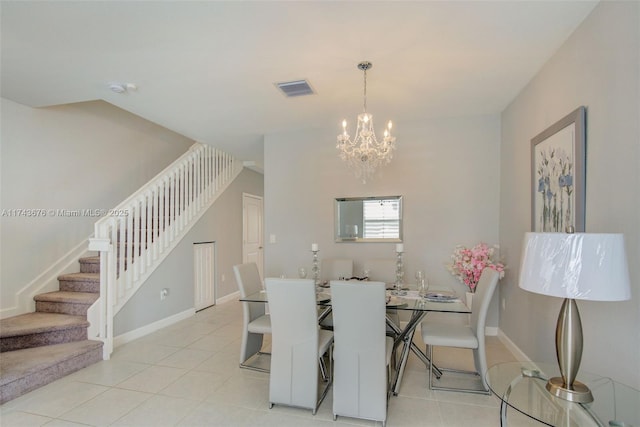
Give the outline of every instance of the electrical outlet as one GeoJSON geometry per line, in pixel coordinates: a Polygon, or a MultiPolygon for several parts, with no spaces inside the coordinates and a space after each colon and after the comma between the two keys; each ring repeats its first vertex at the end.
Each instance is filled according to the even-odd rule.
{"type": "Polygon", "coordinates": [[[221,274],[221,282],[222,282],[224,283],[226,278],[225,275],[226,274],[221,274]]]}

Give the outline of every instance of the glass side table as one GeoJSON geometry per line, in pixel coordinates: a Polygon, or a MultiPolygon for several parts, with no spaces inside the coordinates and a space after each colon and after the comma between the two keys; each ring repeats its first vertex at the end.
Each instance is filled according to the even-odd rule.
{"type": "Polygon", "coordinates": [[[595,400],[587,404],[573,403],[556,397],[549,393],[545,388],[548,377],[559,376],[558,366],[548,363],[524,362],[508,362],[495,365],[487,371],[487,381],[491,390],[501,401],[501,427],[507,427],[507,411],[509,407],[545,425],[551,426],[574,427],[596,426],[601,427],[640,427],[640,391],[607,378],[581,371],[578,379],[590,388],[595,400]]]}

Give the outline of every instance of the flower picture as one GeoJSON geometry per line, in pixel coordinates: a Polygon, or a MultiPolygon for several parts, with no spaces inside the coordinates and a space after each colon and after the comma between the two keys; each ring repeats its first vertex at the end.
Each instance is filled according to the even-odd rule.
{"type": "Polygon", "coordinates": [[[537,232],[564,232],[572,227],[576,231],[584,231],[585,195],[585,107],[580,107],[546,129],[531,140],[532,155],[531,198],[531,230],[537,232]]]}
{"type": "Polygon", "coordinates": [[[457,277],[459,281],[467,286],[471,292],[475,292],[481,274],[484,268],[491,268],[499,272],[500,279],[504,277],[505,264],[495,260],[496,252],[498,245],[490,246],[484,243],[480,243],[470,249],[460,245],[455,248],[451,256],[451,263],[447,267],[451,274],[457,277]]]}
{"type": "Polygon", "coordinates": [[[574,202],[573,191],[573,153],[568,151],[572,147],[550,146],[548,147],[541,147],[538,153],[535,169],[537,181],[537,193],[536,206],[538,207],[536,223],[541,225],[541,232],[562,232],[566,226],[574,224],[572,206],[574,202]]]}

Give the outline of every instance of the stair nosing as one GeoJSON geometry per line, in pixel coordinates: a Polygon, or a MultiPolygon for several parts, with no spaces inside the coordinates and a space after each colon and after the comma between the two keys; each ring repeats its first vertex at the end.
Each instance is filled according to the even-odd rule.
{"type": "Polygon", "coordinates": [[[103,342],[96,340],[84,340],[82,341],[76,341],[67,343],[53,344],[46,346],[27,348],[9,351],[2,353],[3,357],[0,360],[0,364],[3,374],[0,378],[0,386],[3,386],[33,373],[83,354],[94,350],[103,346],[103,342]],[[58,354],[56,358],[51,359],[51,363],[44,364],[40,363],[36,365],[27,366],[27,368],[22,370],[21,375],[8,375],[12,372],[6,368],[7,360],[13,357],[18,357],[24,360],[33,360],[28,357],[34,353],[42,353],[53,350],[63,349],[67,346],[71,350],[63,355],[58,354]]]}
{"type": "Polygon", "coordinates": [[[68,281],[70,282],[75,281],[100,282],[100,273],[81,273],[77,272],[75,273],[70,273],[61,275],[56,278],[60,281],[68,281]]]}
{"type": "Polygon", "coordinates": [[[61,303],[73,304],[92,305],[99,297],[99,293],[89,292],[61,291],[54,291],[46,293],[39,294],[34,297],[34,300],[38,302],[48,302],[61,303]],[[51,297],[55,294],[60,297],[58,298],[51,297]]]}
{"type": "Polygon", "coordinates": [[[57,313],[51,313],[33,312],[1,320],[0,325],[9,323],[8,320],[29,316],[38,318],[37,321],[44,322],[35,326],[29,326],[19,325],[11,331],[7,331],[5,326],[4,330],[0,329],[0,338],[12,338],[22,336],[31,335],[55,331],[62,331],[71,329],[86,328],[91,324],[86,320],[86,316],[72,315],[57,313]],[[61,324],[51,324],[51,319],[66,320],[72,321],[61,324]]]}

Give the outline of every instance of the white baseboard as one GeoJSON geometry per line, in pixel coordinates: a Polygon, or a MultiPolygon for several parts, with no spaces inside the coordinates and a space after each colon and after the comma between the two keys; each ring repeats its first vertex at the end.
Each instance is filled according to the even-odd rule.
{"type": "Polygon", "coordinates": [[[136,329],[114,337],[113,343],[115,348],[142,337],[183,320],[187,319],[195,314],[195,308],[191,308],[184,311],[136,329]]]}
{"type": "Polygon", "coordinates": [[[216,299],[216,304],[220,304],[225,303],[231,301],[238,300],[240,297],[240,293],[241,292],[237,291],[232,293],[216,299]]]}
{"type": "Polygon", "coordinates": [[[529,357],[506,336],[502,330],[498,329],[498,333],[497,334],[499,339],[516,358],[519,361],[532,361],[529,357]]]}

